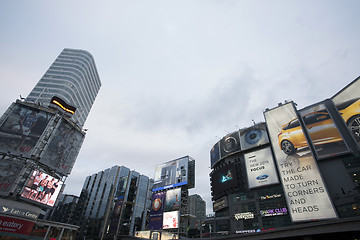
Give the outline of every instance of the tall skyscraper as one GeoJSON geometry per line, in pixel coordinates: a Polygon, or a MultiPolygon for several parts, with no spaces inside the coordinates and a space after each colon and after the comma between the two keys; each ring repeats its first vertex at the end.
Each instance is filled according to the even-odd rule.
{"type": "Polygon", "coordinates": [[[93,57],[89,52],[83,50],[71,49],[64,49],[43,76],[31,92],[26,99],[26,101],[37,103],[47,106],[55,95],[60,98],[70,105],[75,107],[77,109],[73,116],[73,120],[81,126],[83,126],[94,102],[101,85],[99,77],[93,57]]]}
{"type": "Polygon", "coordinates": [[[63,190],[64,182],[71,171],[84,139],[85,133],[82,128],[100,87],[100,82],[92,56],[87,51],[65,49],[52,65],[26,99],[16,100],[0,118],[0,210],[0,223],[12,223],[6,227],[0,228],[0,239],[4,236],[11,238],[22,238],[27,239],[29,235],[44,238],[59,238],[63,237],[72,238],[75,234],[78,227],[59,223],[54,224],[42,219],[47,211],[55,206],[59,195],[63,190]]]}
{"type": "Polygon", "coordinates": [[[89,176],[85,180],[80,197],[78,209],[82,209],[82,213],[78,221],[73,223],[80,226],[78,235],[88,238],[96,239],[103,237],[110,239],[117,235],[133,235],[134,231],[145,230],[147,212],[151,202],[151,189],[153,185],[153,180],[148,177],[123,166],[114,166],[89,176]]]}

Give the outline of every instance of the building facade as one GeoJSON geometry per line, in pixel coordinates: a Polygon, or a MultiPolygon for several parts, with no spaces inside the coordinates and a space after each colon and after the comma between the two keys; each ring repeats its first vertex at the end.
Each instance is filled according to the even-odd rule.
{"type": "Polygon", "coordinates": [[[189,227],[189,237],[198,237],[202,236],[203,224],[206,218],[206,202],[197,194],[193,194],[188,197],[188,201],[187,214],[189,214],[190,215],[188,229],[189,227]]]}
{"type": "MultiPolygon", "coordinates": [[[[3,210],[0,214],[0,222],[15,222],[10,228],[1,228],[0,236],[23,238],[30,236],[40,239],[55,238],[63,236],[72,237],[79,227],[67,224],[59,224],[44,220],[49,210],[56,206],[57,201],[63,190],[66,177],[70,174],[86,134],[82,128],[83,122],[75,121],[73,117],[75,108],[64,102],[69,100],[63,96],[70,96],[75,91],[67,86],[58,91],[53,90],[62,85],[66,85],[65,82],[60,83],[54,80],[45,84],[44,76],[26,99],[21,99],[11,104],[7,110],[0,119],[0,169],[0,206],[3,210]],[[57,101],[55,105],[50,102],[54,97],[57,101]],[[25,226],[20,229],[15,226],[25,226]],[[31,98],[36,96],[39,98],[31,98]]],[[[78,88],[77,94],[86,96],[89,89],[93,94],[90,102],[92,106],[100,86],[100,82],[96,72],[96,84],[90,84],[88,89],[78,88]]],[[[88,63],[84,62],[83,68],[96,70],[93,59],[88,63]]],[[[73,84],[89,84],[90,78],[84,78],[73,84]]],[[[67,55],[67,61],[77,61],[76,55],[67,55]]],[[[44,75],[45,77],[50,72],[54,65],[44,75]]],[[[86,120],[87,114],[80,118],[86,120]]],[[[69,50],[64,49],[62,56],[69,50]]],[[[85,54],[91,54],[81,50],[85,54]]]]}
{"type": "Polygon", "coordinates": [[[93,56],[88,51],[67,48],[63,50],[30,93],[27,97],[25,101],[41,104],[45,106],[49,105],[53,97],[56,96],[63,100],[68,104],[76,108],[74,115],[72,116],[73,120],[81,126],[83,126],[94,102],[101,85],[100,79],[96,67],[93,56]]]}
{"type": "Polygon", "coordinates": [[[266,238],[266,236],[279,238],[294,237],[301,239],[321,239],[330,237],[338,239],[352,239],[360,234],[360,207],[359,167],[360,155],[360,79],[359,77],[331,98],[298,110],[293,102],[280,103],[276,108],[264,110],[265,122],[231,133],[223,137],[210,151],[212,172],[210,173],[213,207],[215,214],[212,224],[213,234],[247,234],[254,235],[252,239],[266,238]]]}
{"type": "Polygon", "coordinates": [[[150,205],[151,191],[153,180],[148,177],[123,166],[114,166],[87,177],[84,183],[79,202],[78,208],[82,210],[80,221],[78,222],[80,229],[78,234],[79,238],[106,239],[112,239],[117,235],[133,235],[134,231],[144,230],[146,224],[148,209],[150,205]]]}

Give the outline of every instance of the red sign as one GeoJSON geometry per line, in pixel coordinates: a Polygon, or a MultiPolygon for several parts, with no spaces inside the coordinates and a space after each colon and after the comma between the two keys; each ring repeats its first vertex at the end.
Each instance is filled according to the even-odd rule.
{"type": "Polygon", "coordinates": [[[1,216],[0,217],[0,232],[6,232],[20,234],[29,235],[31,232],[35,223],[33,222],[28,221],[19,219],[1,216]]]}

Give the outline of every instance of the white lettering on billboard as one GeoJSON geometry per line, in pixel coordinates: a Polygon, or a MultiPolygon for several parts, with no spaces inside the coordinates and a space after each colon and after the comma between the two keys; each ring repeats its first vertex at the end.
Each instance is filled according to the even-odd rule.
{"type": "Polygon", "coordinates": [[[293,137],[291,130],[293,126],[295,132],[296,129],[298,135],[301,129],[297,124],[290,125],[297,118],[295,110],[292,103],[288,103],[272,110],[265,112],[265,117],[268,127],[270,138],[276,158],[276,162],[279,170],[281,181],[283,186],[291,217],[294,222],[302,221],[326,219],[336,218],[337,216],[331,202],[322,179],[317,165],[311,153],[307,148],[304,152],[300,149],[296,149],[287,154],[281,149],[282,147],[280,140],[287,133],[289,137],[288,141],[291,141],[290,137],[293,137]]]}
{"type": "Polygon", "coordinates": [[[278,177],[275,168],[274,162],[271,151],[270,147],[264,149],[258,150],[250,153],[244,154],[249,188],[253,188],[272,184],[279,183],[278,177]]]}

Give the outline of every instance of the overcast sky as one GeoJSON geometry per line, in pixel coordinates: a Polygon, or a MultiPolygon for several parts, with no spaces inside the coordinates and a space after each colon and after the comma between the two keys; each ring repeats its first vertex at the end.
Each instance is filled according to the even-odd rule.
{"type": "Polygon", "coordinates": [[[48,68],[64,48],[85,49],[94,56],[102,86],[85,125],[89,130],[73,170],[66,182],[65,193],[79,195],[86,176],[116,165],[122,165],[153,178],[155,166],[189,154],[196,160],[196,186],[189,194],[197,193],[207,201],[207,214],[212,212],[209,175],[210,171],[209,151],[215,143],[229,132],[252,125],[252,120],[259,122],[264,121],[263,110],[290,99],[297,103],[299,109],[332,96],[360,75],[360,0],[338,0],[297,1],[287,0],[260,1],[254,0],[182,0],[72,1],[12,1],[0,0],[0,68],[2,92],[0,96],[0,115],[21,95],[26,97],[48,68]]]}

